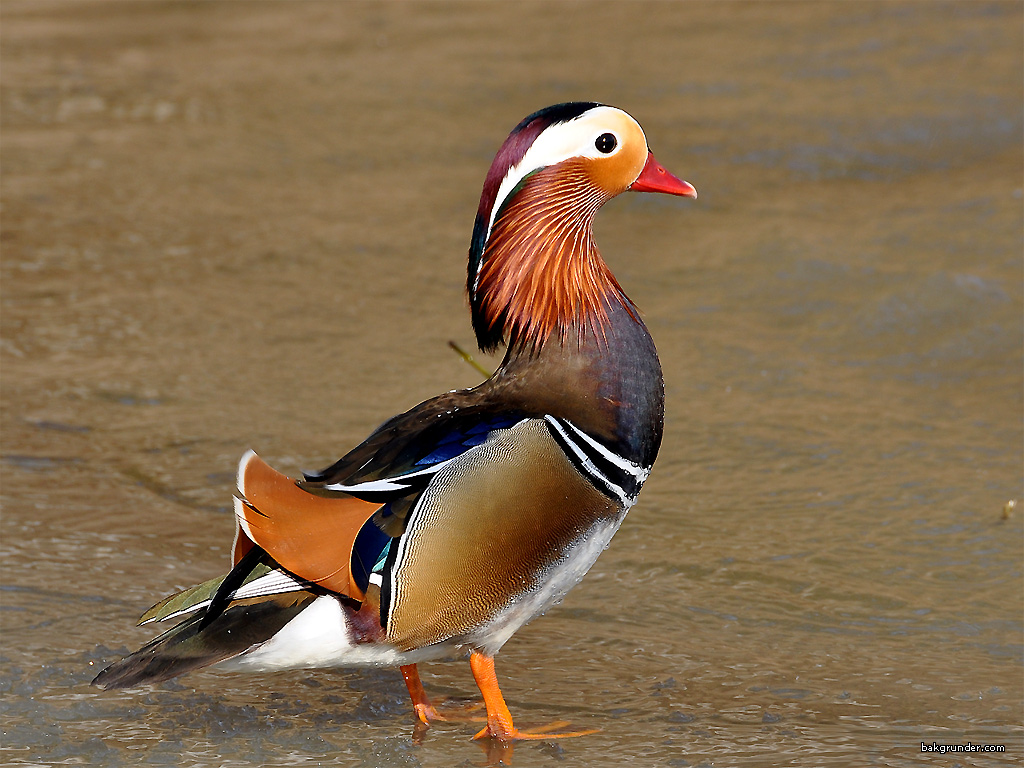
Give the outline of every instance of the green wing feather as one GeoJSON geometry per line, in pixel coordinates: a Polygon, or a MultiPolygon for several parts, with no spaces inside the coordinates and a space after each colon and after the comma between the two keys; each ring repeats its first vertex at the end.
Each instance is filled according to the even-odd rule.
{"type": "MultiPolygon", "coordinates": [[[[171,617],[176,618],[195,610],[205,602],[212,599],[226,576],[222,576],[207,581],[167,597],[155,605],[142,615],[137,624],[141,625],[156,621],[162,621],[171,617]]],[[[273,570],[270,566],[261,563],[256,566],[243,581],[242,586],[269,573],[273,570]]]]}

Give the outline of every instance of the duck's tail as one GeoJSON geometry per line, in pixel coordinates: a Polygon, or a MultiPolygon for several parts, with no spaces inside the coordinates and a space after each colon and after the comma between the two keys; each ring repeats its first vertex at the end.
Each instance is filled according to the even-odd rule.
{"type": "Polygon", "coordinates": [[[180,623],[136,652],[104,669],[92,683],[105,688],[120,688],[161,681],[238,656],[269,640],[327,589],[338,588],[338,599],[356,606],[364,596],[365,585],[355,584],[350,565],[353,542],[369,517],[381,506],[381,502],[368,502],[343,494],[325,498],[298,488],[294,480],[272,469],[250,450],[240,461],[235,502],[236,532],[231,573],[170,596],[149,610],[139,623],[183,618],[180,623]],[[268,542],[281,550],[271,557],[263,545],[268,542]],[[310,567],[315,575],[302,578],[296,574],[310,567]]]}
{"type": "Polygon", "coordinates": [[[164,681],[237,656],[269,639],[312,602],[318,596],[309,591],[296,591],[234,602],[210,623],[204,627],[205,610],[199,611],[137,651],[104,669],[92,682],[106,689],[134,687],[141,684],[164,681]]]}

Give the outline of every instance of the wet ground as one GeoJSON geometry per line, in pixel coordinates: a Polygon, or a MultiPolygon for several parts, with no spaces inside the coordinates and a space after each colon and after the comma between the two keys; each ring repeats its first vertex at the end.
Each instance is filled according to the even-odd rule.
{"type": "MultiPolygon", "coordinates": [[[[1009,765],[1022,759],[1022,509],[1002,511],[1022,494],[1022,77],[1024,16],[1020,2],[359,4],[4,2],[2,10],[2,591],[0,675],[3,765],[357,766],[586,765],[704,766],[1009,765]],[[229,505],[234,463],[249,446],[287,472],[329,463],[386,417],[438,392],[479,380],[445,345],[472,342],[463,294],[464,260],[482,178],[507,130],[533,109],[568,99],[595,99],[626,108],[640,120],[660,161],[699,189],[698,201],[625,196],[601,212],[596,237],[621,283],[644,311],[665,365],[669,405],[665,448],[638,506],[587,579],[562,604],[518,633],[497,659],[508,701],[523,727],[563,718],[600,734],[487,754],[469,741],[475,725],[438,725],[419,741],[397,671],[316,671],[245,677],[206,672],[148,689],[105,693],[87,685],[99,666],[152,636],[134,618],[166,593],[223,572],[232,529],[229,505]],[[1005,744],[1005,754],[922,755],[920,744],[1005,744]]],[[[477,695],[467,664],[425,664],[425,686],[457,701],[477,695]]]]}

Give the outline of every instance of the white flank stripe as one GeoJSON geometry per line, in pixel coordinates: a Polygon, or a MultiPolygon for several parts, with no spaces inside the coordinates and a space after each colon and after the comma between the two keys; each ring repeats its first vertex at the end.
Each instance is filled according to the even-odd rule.
{"type": "MultiPolygon", "coordinates": [[[[389,616],[393,613],[400,596],[399,587],[397,579],[404,563],[405,552],[408,541],[413,537],[411,533],[417,520],[417,514],[429,492],[423,492],[408,513],[405,533],[397,539],[397,547],[394,560],[389,574],[390,598],[390,604],[388,610],[389,616]]],[[[381,587],[383,583],[383,574],[372,574],[381,578],[381,587]]],[[[396,542],[392,539],[392,547],[396,542]]]]}

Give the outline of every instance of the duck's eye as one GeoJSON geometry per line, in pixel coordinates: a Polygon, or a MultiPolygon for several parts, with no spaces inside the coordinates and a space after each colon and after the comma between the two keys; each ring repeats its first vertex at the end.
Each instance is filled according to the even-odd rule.
{"type": "Polygon", "coordinates": [[[611,153],[617,145],[617,138],[611,133],[604,133],[597,137],[595,141],[595,146],[598,151],[605,154],[611,153]]]}

